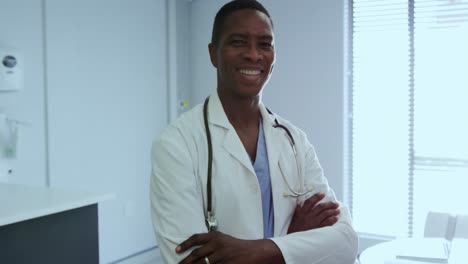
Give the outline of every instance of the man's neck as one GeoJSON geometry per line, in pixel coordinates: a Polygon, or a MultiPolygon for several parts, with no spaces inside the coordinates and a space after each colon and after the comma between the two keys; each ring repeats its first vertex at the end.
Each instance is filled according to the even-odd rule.
{"type": "Polygon", "coordinates": [[[224,110],[226,114],[228,119],[235,129],[242,129],[240,130],[248,129],[254,127],[258,127],[258,125],[260,114],[260,109],[259,105],[260,101],[260,96],[258,95],[254,97],[246,98],[242,98],[224,94],[224,91],[217,90],[224,110]]]}

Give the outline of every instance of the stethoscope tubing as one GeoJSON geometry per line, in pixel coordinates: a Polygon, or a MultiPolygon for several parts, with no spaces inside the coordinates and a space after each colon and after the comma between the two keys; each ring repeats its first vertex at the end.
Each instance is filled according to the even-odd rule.
{"type": "MultiPolygon", "coordinates": [[[[217,229],[217,222],[212,209],[212,171],[213,155],[211,135],[208,122],[208,108],[209,96],[205,100],[203,109],[204,121],[205,128],[206,132],[208,149],[208,159],[207,182],[207,193],[206,224],[209,231],[213,231],[217,229]]],[[[284,130],[287,136],[289,142],[293,150],[295,160],[298,174],[299,178],[303,181],[301,167],[299,162],[298,155],[295,142],[293,137],[289,129],[285,126],[279,123],[275,116],[273,127],[276,128],[280,128],[284,130]]],[[[305,195],[313,190],[313,188],[309,188],[303,191],[296,191],[292,189],[283,172],[282,173],[283,178],[288,188],[291,193],[285,193],[284,196],[289,197],[297,198],[305,195]]],[[[268,113],[274,116],[274,114],[267,108],[268,113]]]]}

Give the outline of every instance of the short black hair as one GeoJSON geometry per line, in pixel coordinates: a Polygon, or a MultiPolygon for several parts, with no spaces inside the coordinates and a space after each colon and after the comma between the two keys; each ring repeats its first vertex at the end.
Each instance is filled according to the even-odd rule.
{"type": "Polygon", "coordinates": [[[214,20],[212,35],[211,44],[217,45],[221,37],[222,31],[225,21],[228,16],[236,11],[246,9],[250,9],[259,11],[265,14],[269,18],[273,27],[273,23],[269,13],[263,5],[255,0],[233,0],[224,5],[217,13],[214,20]]]}

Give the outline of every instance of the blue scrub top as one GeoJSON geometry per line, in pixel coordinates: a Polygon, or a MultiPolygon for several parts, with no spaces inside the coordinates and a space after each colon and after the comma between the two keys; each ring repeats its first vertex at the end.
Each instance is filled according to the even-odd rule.
{"type": "Polygon", "coordinates": [[[270,174],[268,158],[264,134],[262,121],[260,118],[259,133],[257,145],[256,159],[253,165],[254,169],[258,179],[261,192],[262,203],[264,238],[269,238],[273,237],[274,233],[274,211],[272,195],[270,174]]]}

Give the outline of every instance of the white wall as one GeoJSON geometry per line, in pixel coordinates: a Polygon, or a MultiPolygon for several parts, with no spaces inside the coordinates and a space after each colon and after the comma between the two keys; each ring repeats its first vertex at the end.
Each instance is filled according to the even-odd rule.
{"type": "MultiPolygon", "coordinates": [[[[273,75],[263,94],[263,98],[266,105],[275,112],[296,124],[306,132],[310,140],[315,146],[320,160],[331,185],[335,190],[339,198],[343,198],[344,150],[343,134],[344,122],[343,108],[344,86],[343,70],[344,66],[344,0],[302,0],[288,1],[266,0],[262,2],[269,11],[274,23],[277,56],[277,60],[273,75]]],[[[210,40],[213,20],[217,11],[226,1],[197,0],[192,2],[191,26],[192,30],[191,34],[192,103],[200,103],[207,95],[215,90],[216,82],[215,70],[210,64],[207,46],[210,40]]]]}
{"type": "Polygon", "coordinates": [[[166,123],[166,48],[165,1],[133,0],[81,0],[49,0],[47,4],[48,97],[50,172],[51,186],[80,188],[117,193],[117,199],[103,204],[100,208],[100,243],[103,262],[120,258],[155,245],[149,210],[148,192],[150,169],[149,156],[151,143],[156,131],[160,131],[166,123]]]}
{"type": "Polygon", "coordinates": [[[18,158],[14,165],[15,175],[11,178],[12,182],[46,186],[49,177],[50,186],[71,189],[78,189],[117,194],[117,199],[100,204],[99,213],[100,248],[100,263],[108,263],[154,246],[156,242],[153,233],[149,211],[150,150],[152,139],[167,125],[166,12],[166,1],[162,0],[78,0],[0,0],[0,46],[6,46],[22,50],[26,59],[25,70],[25,87],[23,92],[6,94],[0,92],[0,108],[17,118],[31,123],[30,127],[23,127],[19,142],[18,158]]]}
{"type": "Polygon", "coordinates": [[[0,111],[15,119],[28,123],[28,126],[19,126],[19,133],[20,141],[18,142],[17,159],[11,162],[13,170],[10,181],[16,183],[26,183],[41,186],[45,185],[46,179],[46,170],[45,117],[44,68],[42,16],[40,0],[0,0],[0,48],[13,48],[22,52],[25,59],[24,72],[24,89],[18,92],[0,93],[0,111]]]}
{"type": "MultiPolygon", "coordinates": [[[[176,61],[177,65],[177,70],[176,74],[177,78],[177,95],[180,100],[191,100],[193,92],[191,88],[192,71],[190,62],[191,58],[191,51],[190,47],[192,42],[191,35],[191,28],[190,24],[191,20],[191,14],[192,2],[188,0],[176,0],[176,27],[177,55],[176,61]]],[[[179,106],[178,113],[180,113],[186,110],[179,106]]]]}

